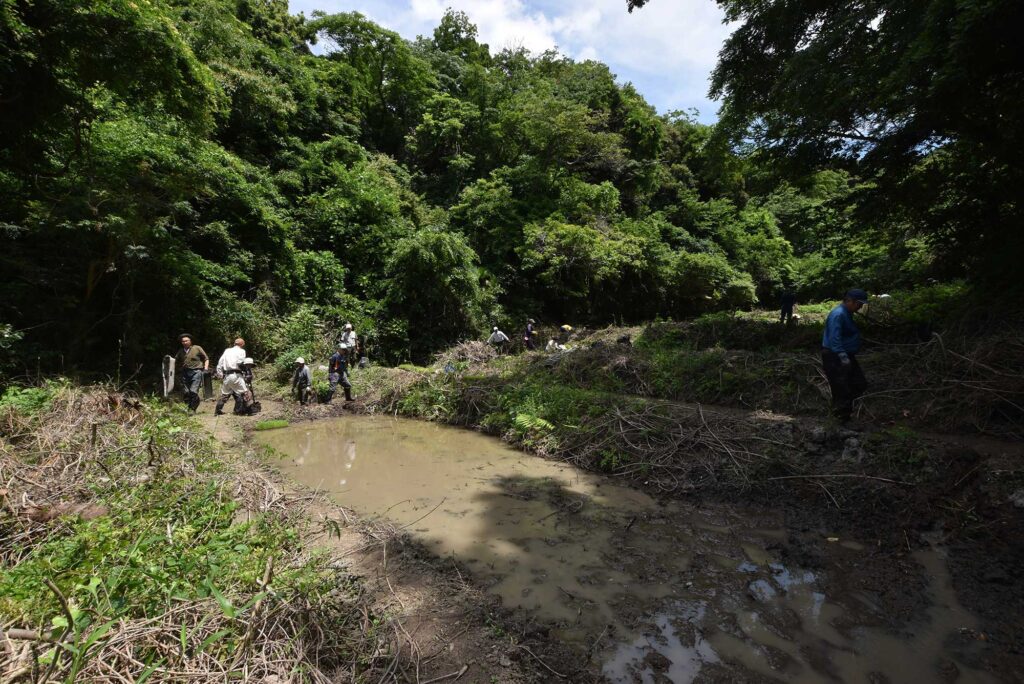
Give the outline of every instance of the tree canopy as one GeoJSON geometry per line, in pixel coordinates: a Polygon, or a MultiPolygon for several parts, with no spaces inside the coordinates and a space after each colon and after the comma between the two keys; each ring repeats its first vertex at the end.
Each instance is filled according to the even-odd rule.
{"type": "Polygon", "coordinates": [[[445,344],[480,333],[493,323],[515,330],[528,315],[546,323],[635,321],[774,302],[783,287],[797,286],[802,298],[835,296],[851,284],[890,288],[932,276],[957,275],[991,283],[1019,260],[1020,171],[1013,157],[1021,137],[1019,54],[1008,41],[1021,9],[1013,2],[830,3],[726,1],[720,3],[736,26],[714,75],[713,92],[723,98],[722,122],[710,127],[683,113],[660,114],[602,63],[516,49],[492,52],[466,14],[449,11],[432,34],[409,41],[356,13],[291,16],[286,2],[257,0],[9,0],[0,3],[0,308],[0,329],[20,341],[1,345],[0,373],[39,368],[131,373],[157,361],[183,329],[211,348],[241,333],[265,359],[296,343],[296,329],[353,319],[379,359],[421,360],[445,344]]]}

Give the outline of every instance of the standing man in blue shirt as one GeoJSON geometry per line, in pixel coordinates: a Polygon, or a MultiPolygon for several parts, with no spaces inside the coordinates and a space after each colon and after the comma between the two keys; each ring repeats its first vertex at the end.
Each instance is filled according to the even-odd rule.
{"type": "Polygon", "coordinates": [[[354,401],[351,393],[352,389],[348,374],[348,356],[354,350],[343,343],[339,343],[337,351],[330,357],[328,366],[329,390],[327,398],[327,402],[331,401],[336,391],[337,385],[340,384],[343,388],[346,401],[354,401]]]}
{"type": "Polygon", "coordinates": [[[868,297],[864,290],[855,288],[846,293],[842,302],[832,309],[827,318],[822,341],[822,356],[823,368],[829,383],[832,396],[832,414],[843,422],[851,418],[853,408],[853,403],[863,395],[867,386],[867,382],[856,357],[861,348],[861,338],[859,330],[853,319],[853,314],[858,311],[866,304],[868,297]]]}

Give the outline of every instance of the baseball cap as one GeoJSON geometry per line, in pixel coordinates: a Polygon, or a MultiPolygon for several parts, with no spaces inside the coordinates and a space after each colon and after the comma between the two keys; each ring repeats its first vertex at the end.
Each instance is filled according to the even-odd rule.
{"type": "Polygon", "coordinates": [[[868,295],[865,290],[858,288],[854,288],[847,291],[845,297],[861,303],[866,304],[868,300],[868,295]]]}

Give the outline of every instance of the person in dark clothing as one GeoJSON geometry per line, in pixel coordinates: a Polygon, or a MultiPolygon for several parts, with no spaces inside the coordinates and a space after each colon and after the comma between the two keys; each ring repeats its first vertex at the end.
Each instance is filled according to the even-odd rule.
{"type": "Polygon", "coordinates": [[[781,298],[781,305],[780,322],[785,323],[789,323],[794,313],[797,301],[796,293],[787,289],[783,294],[781,298]]]}
{"type": "Polygon", "coordinates": [[[254,380],[254,360],[250,357],[246,357],[239,369],[239,371],[246,385],[247,389],[244,393],[234,393],[234,402],[233,413],[236,415],[253,415],[260,412],[261,408],[260,404],[255,398],[253,382],[254,380]]]}
{"type": "Polygon", "coordinates": [[[312,376],[309,367],[307,366],[303,357],[298,357],[295,362],[295,370],[293,375],[292,390],[296,395],[301,404],[304,405],[308,403],[313,392],[312,383],[312,376]]]}
{"type": "Polygon", "coordinates": [[[849,420],[852,415],[853,405],[864,393],[867,387],[867,382],[856,357],[861,347],[861,335],[852,315],[861,309],[867,301],[867,293],[861,289],[852,289],[846,293],[842,302],[832,309],[827,318],[822,341],[822,356],[823,368],[829,383],[832,396],[832,411],[834,416],[842,421],[849,420]]]}
{"type": "Polygon", "coordinates": [[[524,344],[527,350],[535,350],[535,344],[534,340],[535,334],[534,326],[535,322],[533,319],[529,319],[523,337],[524,344]]]}
{"type": "Polygon", "coordinates": [[[348,373],[348,360],[349,348],[342,343],[338,345],[337,351],[330,357],[328,366],[329,380],[329,390],[326,401],[330,402],[333,398],[339,383],[343,388],[346,401],[354,401],[351,392],[352,386],[349,380],[348,373]]]}
{"type": "Polygon", "coordinates": [[[179,335],[181,346],[175,357],[175,366],[180,369],[181,383],[185,401],[192,412],[196,411],[201,402],[201,398],[199,392],[203,382],[203,374],[209,370],[209,358],[203,348],[192,343],[192,337],[188,334],[179,335]]]}

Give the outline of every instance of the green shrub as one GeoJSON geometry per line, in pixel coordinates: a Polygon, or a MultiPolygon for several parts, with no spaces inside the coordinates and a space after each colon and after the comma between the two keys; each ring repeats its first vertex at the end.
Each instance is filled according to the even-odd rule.
{"type": "Polygon", "coordinates": [[[7,388],[0,400],[0,410],[13,410],[23,415],[31,416],[49,407],[57,385],[49,383],[43,387],[24,387],[12,386],[7,388]]]}

